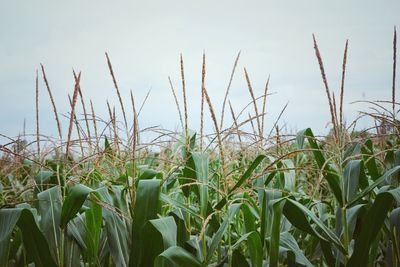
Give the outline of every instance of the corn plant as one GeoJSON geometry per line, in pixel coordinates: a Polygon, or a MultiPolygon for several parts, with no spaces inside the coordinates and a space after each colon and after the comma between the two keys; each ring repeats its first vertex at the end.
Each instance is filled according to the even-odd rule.
{"type": "MultiPolygon", "coordinates": [[[[392,114],[379,102],[370,102],[376,112],[363,114],[375,122],[377,134],[371,128],[359,133],[345,126],[342,115],[342,98],[338,120],[334,96],[329,89],[317,43],[314,37],[314,45],[330,106],[332,130],[327,136],[316,137],[309,127],[293,135],[283,135],[277,118],[269,135],[265,134],[265,109],[268,87],[261,97],[257,98],[246,69],[245,76],[251,100],[244,110],[250,106],[256,114],[243,120],[234,111],[231,104],[232,126],[224,128],[223,119],[225,104],[239,58],[236,58],[226,93],[220,122],[218,122],[212,103],[205,86],[205,54],[202,67],[202,120],[199,134],[188,127],[187,109],[183,57],[180,58],[184,105],[184,119],[180,110],[179,101],[170,78],[170,83],[182,124],[182,132],[173,132],[156,128],[146,129],[160,135],[148,144],[140,142],[140,136],[147,133],[139,130],[138,120],[140,114],[132,94],[133,125],[129,129],[127,117],[109,56],[105,55],[123,115],[123,123],[117,120],[114,109],[108,104],[110,119],[102,121],[98,119],[91,104],[91,121],[85,107],[79,75],[74,72],[75,83],[67,135],[62,134],[53,98],[51,97],[59,133],[58,139],[47,138],[53,146],[42,146],[44,136],[39,134],[39,122],[35,141],[29,144],[23,137],[1,146],[0,177],[0,266],[182,266],[232,266],[236,267],[317,266],[400,266],[400,191],[399,187],[400,169],[399,130],[394,101],[392,114]],[[215,131],[212,135],[203,132],[203,103],[208,105],[215,131]],[[77,107],[78,97],[82,103],[84,127],[82,126],[77,107]],[[246,132],[245,125],[252,126],[253,132],[246,132]],[[263,107],[257,107],[258,99],[263,99],[263,107]],[[104,121],[105,126],[101,133],[98,128],[104,121]]],[[[50,96],[51,90],[42,65],[42,71],[50,96]]],[[[347,52],[346,44],[343,71],[343,79],[347,52]]]]}

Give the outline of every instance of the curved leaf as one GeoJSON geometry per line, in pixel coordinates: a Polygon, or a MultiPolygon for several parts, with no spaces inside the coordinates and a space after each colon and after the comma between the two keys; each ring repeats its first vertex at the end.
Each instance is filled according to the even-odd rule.
{"type": "Polygon", "coordinates": [[[393,190],[384,192],[378,194],[374,202],[367,212],[362,226],[361,231],[358,237],[355,241],[354,247],[354,251],[349,261],[347,266],[351,267],[362,266],[366,266],[371,245],[377,236],[387,216],[388,211],[392,208],[392,204],[394,200],[400,201],[400,188],[398,188],[393,190]]]}
{"type": "MultiPolygon", "coordinates": [[[[105,223],[104,228],[106,232],[108,244],[110,252],[112,259],[116,266],[124,267],[128,266],[129,260],[129,251],[128,246],[129,230],[126,224],[122,218],[116,213],[105,208],[104,207],[102,212],[105,223]]],[[[103,187],[97,190],[103,201],[110,205],[113,205],[112,197],[111,196],[107,189],[103,187]]]]}
{"type": "Polygon", "coordinates": [[[98,261],[100,238],[102,226],[102,209],[100,205],[96,203],[92,203],[92,207],[85,211],[85,225],[86,223],[85,232],[85,241],[87,249],[85,251],[88,256],[88,260],[93,263],[97,263],[98,261]]]}
{"type": "MultiPolygon", "coordinates": [[[[232,193],[244,183],[247,179],[251,177],[251,176],[254,171],[259,165],[266,157],[266,155],[258,155],[256,158],[248,168],[245,172],[239,179],[237,183],[228,191],[228,197],[232,195],[232,193]]],[[[222,209],[223,206],[227,203],[227,199],[225,198],[221,199],[214,208],[218,210],[222,209]]]]}
{"type": "Polygon", "coordinates": [[[240,210],[241,204],[232,204],[229,209],[229,213],[227,217],[221,225],[217,232],[216,233],[213,237],[208,251],[207,257],[207,261],[209,261],[213,255],[217,248],[219,244],[229,225],[233,218],[238,212],[240,210]]]}
{"type": "Polygon", "coordinates": [[[313,267],[313,265],[304,255],[302,251],[299,247],[294,237],[288,232],[284,232],[280,234],[280,244],[281,248],[284,248],[285,250],[293,252],[295,256],[295,261],[300,264],[309,267],[313,267]]]}
{"type": "Polygon", "coordinates": [[[364,189],[367,185],[367,181],[364,170],[363,163],[361,160],[353,160],[349,161],[344,170],[344,188],[343,190],[345,194],[345,198],[346,202],[351,200],[355,196],[358,191],[361,185],[364,189]]]}
{"type": "Polygon", "coordinates": [[[397,166],[385,172],[385,174],[384,174],[373,183],[367,187],[361,192],[354,196],[352,200],[347,203],[347,207],[350,207],[356,203],[361,199],[368,194],[376,187],[386,181],[394,175],[400,172],[400,166],[397,166]]]}
{"type": "Polygon", "coordinates": [[[378,169],[378,167],[375,159],[374,154],[373,142],[369,139],[367,139],[361,149],[361,151],[363,155],[363,159],[367,168],[368,172],[372,179],[374,181],[380,177],[381,175],[378,169]]]}
{"type": "Polygon", "coordinates": [[[157,219],[151,220],[149,221],[152,226],[157,230],[162,237],[163,241],[164,249],[166,249],[172,246],[176,246],[177,230],[177,226],[173,217],[171,216],[167,216],[169,217],[164,217],[157,219]]]}
{"type": "Polygon", "coordinates": [[[301,204],[293,200],[288,198],[284,206],[283,212],[285,216],[290,222],[294,226],[325,241],[331,242],[335,244],[342,252],[346,252],[338,237],[311,211],[301,204]],[[316,230],[312,227],[308,220],[308,217],[316,226],[316,230]]]}
{"type": "Polygon", "coordinates": [[[77,184],[70,190],[63,204],[61,214],[61,228],[64,228],[71,219],[74,218],[81,208],[87,197],[93,190],[90,188],[86,186],[81,184],[77,184]]]}
{"type": "Polygon", "coordinates": [[[147,238],[143,230],[149,220],[157,218],[157,213],[159,208],[160,184],[160,180],[140,180],[137,188],[136,203],[134,209],[132,228],[132,246],[130,256],[130,266],[140,266],[142,259],[143,261],[144,254],[147,249],[152,249],[146,247],[142,245],[144,240],[147,238]]]}
{"type": "Polygon", "coordinates": [[[307,128],[308,129],[303,130],[298,133],[296,138],[299,149],[303,149],[304,145],[304,140],[306,136],[310,146],[313,150],[313,154],[318,166],[324,173],[324,177],[327,181],[330,188],[336,199],[341,206],[343,206],[342,192],[339,180],[340,180],[337,173],[326,160],[323,154],[321,149],[316,140],[311,129],[307,128]]]}
{"type": "Polygon", "coordinates": [[[61,233],[60,229],[61,209],[62,204],[60,186],[55,186],[42,192],[37,195],[38,199],[38,208],[41,218],[39,225],[45,237],[49,244],[53,258],[58,259],[60,244],[60,237],[61,233]]]}
{"type": "Polygon", "coordinates": [[[272,225],[270,243],[269,257],[270,256],[269,262],[269,266],[272,267],[277,267],[279,262],[279,258],[280,236],[280,231],[282,212],[283,207],[285,204],[285,198],[281,199],[279,199],[271,203],[273,212],[272,217],[272,225]]]}
{"type": "Polygon", "coordinates": [[[209,161],[207,153],[193,152],[192,155],[195,167],[197,181],[201,184],[197,187],[199,187],[200,203],[200,212],[203,218],[207,217],[208,195],[208,181],[209,161]]]}
{"type": "Polygon", "coordinates": [[[8,266],[8,252],[12,232],[16,225],[19,227],[22,233],[23,244],[25,248],[28,258],[32,259],[36,266],[41,267],[55,267],[56,264],[51,255],[48,243],[38,227],[31,211],[31,210],[24,208],[16,208],[12,209],[0,209],[0,262],[1,266],[8,266]]]}
{"type": "Polygon", "coordinates": [[[169,248],[160,254],[156,259],[154,265],[156,267],[162,267],[163,265],[164,260],[166,260],[172,264],[177,267],[200,267],[202,266],[200,262],[191,254],[182,248],[177,246],[174,246],[169,248]]]}

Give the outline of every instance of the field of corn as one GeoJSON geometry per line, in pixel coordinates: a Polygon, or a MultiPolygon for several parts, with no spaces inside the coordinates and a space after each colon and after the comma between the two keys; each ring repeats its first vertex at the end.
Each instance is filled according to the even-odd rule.
{"type": "Polygon", "coordinates": [[[341,85],[338,102],[328,85],[321,55],[314,37],[314,48],[330,112],[330,133],[326,136],[316,136],[310,128],[292,134],[284,133],[278,122],[280,117],[267,120],[265,115],[268,104],[268,81],[262,96],[255,95],[246,68],[243,73],[248,86],[245,91],[250,103],[239,112],[229,103],[229,91],[240,54],[236,57],[220,114],[216,112],[205,85],[206,60],[203,54],[200,121],[199,131],[195,132],[188,123],[184,62],[181,55],[181,94],[170,84],[182,127],[178,132],[154,127],[141,129],[140,124],[141,108],[132,95],[128,101],[121,98],[119,86],[108,53],[106,59],[122,116],[117,118],[114,108],[108,104],[109,118],[98,118],[92,104],[85,101],[80,83],[81,73],[74,73],[75,83],[70,99],[69,125],[61,125],[55,101],[43,65],[36,77],[36,134],[9,138],[9,142],[0,146],[0,266],[146,266],[233,266],[237,267],[286,266],[400,266],[400,124],[396,117],[399,109],[396,100],[396,32],[393,34],[393,83],[389,101],[364,101],[371,111],[359,115],[376,126],[366,129],[354,129],[355,122],[345,123],[343,107],[348,42],[344,50],[341,85]],[[54,112],[57,137],[49,137],[40,132],[38,97],[40,77],[44,81],[54,112]],[[213,123],[214,133],[203,133],[206,121],[213,123]],[[156,137],[150,142],[142,142],[142,137],[150,133],[156,137]],[[224,116],[231,116],[232,125],[224,125],[224,116]],[[127,114],[133,114],[133,121],[128,121],[127,114]],[[272,130],[267,132],[267,122],[272,130]]]}

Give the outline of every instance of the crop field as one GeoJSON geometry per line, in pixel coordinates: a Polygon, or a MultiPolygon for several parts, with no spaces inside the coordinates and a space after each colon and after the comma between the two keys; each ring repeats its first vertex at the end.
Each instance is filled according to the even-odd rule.
{"type": "Polygon", "coordinates": [[[98,118],[91,102],[84,98],[85,92],[80,85],[81,72],[74,72],[75,84],[69,100],[68,124],[62,124],[43,65],[36,74],[36,133],[7,139],[0,147],[0,266],[63,266],[176,266],[180,267],[213,266],[255,267],[298,266],[400,266],[400,124],[398,120],[399,105],[396,101],[396,32],[393,34],[393,86],[387,90],[388,100],[363,101],[369,112],[360,113],[356,121],[347,123],[344,110],[347,42],[343,54],[341,89],[335,94],[329,87],[320,50],[314,36],[315,70],[321,73],[321,90],[326,91],[326,107],[330,112],[330,133],[319,137],[310,127],[293,134],[278,126],[285,108],[277,119],[266,116],[269,100],[268,82],[261,96],[254,94],[250,77],[245,68],[243,77],[248,85],[243,90],[249,104],[241,110],[231,105],[229,98],[230,83],[237,72],[238,55],[233,66],[221,111],[215,109],[211,92],[205,85],[207,64],[205,54],[202,63],[201,96],[200,125],[189,125],[184,58],[180,58],[181,84],[174,88],[171,82],[171,94],[175,101],[181,127],[177,132],[157,127],[142,128],[140,115],[143,104],[136,102],[133,94],[130,99],[122,99],[117,76],[107,53],[105,62],[110,72],[111,88],[120,100],[114,108],[107,101],[108,118],[98,118]],[[44,90],[49,95],[57,136],[50,137],[41,132],[38,97],[39,90],[44,90]],[[368,120],[373,127],[366,129],[355,128],[358,119],[368,120]],[[214,133],[205,133],[206,123],[213,127],[214,133]],[[38,79],[43,79],[46,88],[39,88],[38,79]],[[128,120],[128,114],[133,114],[133,121],[128,120]]]}

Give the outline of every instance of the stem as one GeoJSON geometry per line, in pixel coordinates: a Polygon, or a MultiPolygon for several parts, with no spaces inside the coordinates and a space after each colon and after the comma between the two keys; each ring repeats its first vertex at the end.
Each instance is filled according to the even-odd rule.
{"type": "MultiPolygon", "coordinates": [[[[204,234],[202,238],[202,252],[204,260],[208,259],[207,258],[207,246],[205,232],[204,233],[204,234]]],[[[204,222],[207,220],[203,220],[203,224],[207,222],[204,222]]]]}
{"type": "Polygon", "coordinates": [[[346,263],[348,259],[348,255],[349,239],[349,233],[347,221],[347,214],[346,209],[344,206],[342,209],[342,216],[343,234],[343,238],[344,246],[346,253],[346,254],[344,258],[346,263]]]}
{"type": "MultiPolygon", "coordinates": [[[[187,212],[186,215],[187,225],[188,225],[187,229],[189,234],[189,238],[190,238],[191,232],[191,226],[190,213],[187,212]]],[[[191,204],[190,197],[190,193],[187,199],[187,207],[190,208],[190,202],[191,204]]]]}
{"type": "MultiPolygon", "coordinates": [[[[217,203],[219,203],[220,199],[220,175],[217,175],[217,203]]],[[[217,257],[219,263],[221,259],[221,244],[219,244],[218,246],[217,257]]],[[[219,215],[220,214],[216,214],[216,217],[219,223],[221,223],[221,219],[219,215]]],[[[225,205],[225,209],[226,207],[228,205],[225,205]]]]}
{"type": "Polygon", "coordinates": [[[231,230],[231,226],[229,223],[228,230],[228,266],[231,267],[232,267],[232,257],[233,253],[231,243],[231,236],[230,234],[231,230]]]}
{"type": "Polygon", "coordinates": [[[60,248],[60,267],[64,267],[64,256],[65,252],[64,254],[65,242],[65,237],[67,233],[67,225],[63,231],[61,231],[61,239],[60,243],[61,241],[60,248]]]}

